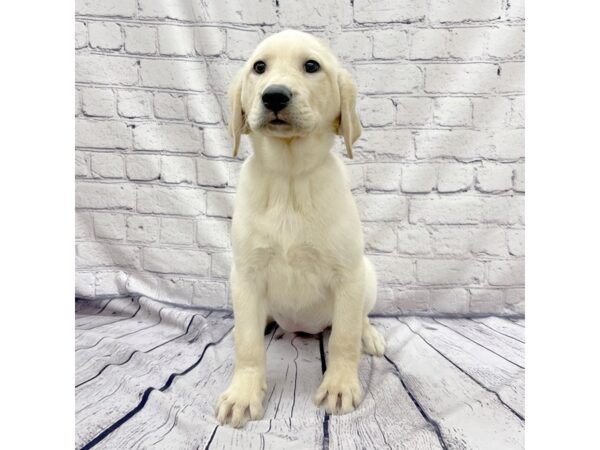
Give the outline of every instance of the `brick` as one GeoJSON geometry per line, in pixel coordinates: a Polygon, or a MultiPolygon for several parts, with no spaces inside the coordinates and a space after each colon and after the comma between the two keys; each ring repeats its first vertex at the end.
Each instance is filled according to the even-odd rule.
{"type": "Polygon", "coordinates": [[[462,161],[467,161],[484,157],[489,157],[492,153],[492,148],[489,135],[481,131],[453,129],[455,130],[424,130],[417,132],[415,137],[417,158],[425,158],[448,157],[455,158],[462,161]]]}
{"type": "Polygon", "coordinates": [[[357,204],[360,214],[361,220],[368,221],[405,221],[407,217],[407,199],[398,195],[388,194],[375,194],[367,195],[364,194],[356,196],[357,204]]]}
{"type": "Polygon", "coordinates": [[[406,32],[402,30],[390,29],[385,30],[376,30],[373,34],[373,56],[378,59],[397,59],[406,58],[409,49],[408,36],[406,32]]]}
{"type": "Polygon", "coordinates": [[[370,59],[372,58],[372,43],[369,34],[363,31],[343,31],[340,33],[335,33],[333,37],[331,38],[330,47],[334,54],[342,61],[348,61],[370,59]]]}
{"type": "Polygon", "coordinates": [[[127,156],[126,163],[126,170],[127,176],[130,180],[139,181],[149,181],[158,179],[160,175],[160,157],[156,156],[142,155],[134,155],[132,156],[127,156]]]}
{"type": "Polygon", "coordinates": [[[408,130],[372,129],[374,130],[363,130],[362,139],[357,142],[357,147],[368,151],[375,151],[380,160],[397,160],[411,158],[414,154],[414,146],[412,133],[408,130]]]}
{"type": "Polygon", "coordinates": [[[390,125],[394,119],[395,108],[391,100],[386,98],[374,98],[366,97],[358,100],[358,112],[361,122],[364,127],[375,126],[381,126],[390,125]]]}
{"type": "Polygon", "coordinates": [[[221,108],[214,94],[210,93],[201,93],[203,94],[192,95],[188,96],[187,101],[189,119],[195,122],[215,124],[220,123],[222,119],[221,108]]]}
{"type": "Polygon", "coordinates": [[[76,239],[89,239],[93,238],[94,234],[93,227],[93,216],[89,213],[78,211],[76,211],[75,216],[75,235],[76,239]]]}
{"type": "Polygon", "coordinates": [[[433,59],[448,58],[448,43],[450,36],[449,31],[445,29],[417,29],[412,32],[411,36],[410,59],[433,59]]]}
{"type": "Polygon", "coordinates": [[[231,82],[244,65],[244,62],[239,60],[231,60],[219,59],[213,61],[208,67],[210,83],[212,89],[217,92],[224,93],[228,91],[231,82]]]}
{"type": "Polygon", "coordinates": [[[433,227],[431,230],[431,245],[434,254],[441,256],[465,256],[469,255],[471,247],[470,239],[473,237],[473,230],[465,227],[451,227],[443,226],[441,227],[433,227]]]}
{"type": "Polygon", "coordinates": [[[400,290],[395,293],[396,299],[392,307],[397,308],[397,312],[405,314],[406,313],[425,312],[430,311],[431,306],[430,297],[430,292],[427,290],[400,290]]]}
{"type": "Polygon", "coordinates": [[[472,231],[468,240],[471,252],[476,255],[497,256],[506,256],[507,254],[506,237],[505,232],[502,228],[496,227],[485,227],[483,228],[477,228],[472,231]]]}
{"type": "Polygon", "coordinates": [[[519,62],[500,63],[499,68],[500,74],[497,89],[498,92],[516,92],[520,93],[524,92],[524,63],[519,62]]]}
{"type": "Polygon", "coordinates": [[[161,151],[189,153],[198,153],[202,147],[202,134],[201,129],[193,125],[187,124],[165,123],[146,123],[137,125],[133,132],[133,137],[134,149],[138,150],[161,151]]]}
{"type": "Polygon", "coordinates": [[[446,163],[438,165],[438,175],[437,190],[441,193],[448,193],[469,190],[473,184],[474,174],[473,169],[470,165],[464,164],[457,164],[446,163]]]}
{"type": "Polygon", "coordinates": [[[127,53],[138,54],[156,54],[157,50],[157,32],[155,27],[141,26],[125,26],[123,28],[125,37],[124,42],[125,49],[127,53]]]}
{"type": "Polygon", "coordinates": [[[477,173],[476,186],[477,190],[484,192],[504,192],[511,189],[513,183],[512,179],[513,173],[513,169],[511,165],[505,164],[484,163],[482,167],[478,168],[476,172],[477,173]]]}
{"type": "Polygon", "coordinates": [[[513,189],[518,192],[525,192],[525,164],[519,164],[515,166],[513,174],[513,189]]]}
{"type": "Polygon", "coordinates": [[[151,298],[161,300],[173,301],[176,299],[170,298],[161,298],[159,295],[159,278],[152,276],[135,274],[131,274],[127,279],[125,287],[125,291],[128,293],[136,293],[147,296],[151,298]]]}
{"type": "Polygon", "coordinates": [[[177,0],[139,0],[139,16],[143,18],[170,19],[185,21],[191,21],[196,19],[194,11],[194,3],[190,2],[181,2],[177,0]]]}
{"type": "Polygon", "coordinates": [[[385,255],[369,255],[369,259],[374,265],[377,275],[379,281],[386,284],[388,283],[395,284],[408,284],[414,282],[414,273],[413,262],[411,259],[401,258],[397,256],[385,255]]]}
{"type": "Polygon", "coordinates": [[[433,22],[443,22],[441,23],[456,22],[487,21],[500,19],[502,12],[501,10],[502,2],[498,0],[444,0],[443,5],[436,3],[431,4],[428,14],[428,18],[433,22]]]}
{"type": "Polygon", "coordinates": [[[432,191],[435,187],[437,183],[437,166],[428,164],[421,164],[417,165],[403,166],[402,173],[401,188],[403,192],[410,193],[427,193],[432,191]]]}
{"type": "Polygon", "coordinates": [[[498,314],[503,312],[504,295],[503,291],[495,289],[470,289],[470,297],[469,312],[474,313],[487,313],[485,314],[494,313],[498,314]]]}
{"type": "MultiPolygon", "coordinates": [[[[254,25],[275,24],[277,21],[276,13],[271,0],[257,0],[252,2],[248,2],[243,0],[224,0],[217,3],[210,2],[200,3],[191,20],[196,20],[201,23],[204,22],[227,22],[248,25],[254,25]]],[[[153,0],[158,2],[163,0],[153,0]]],[[[178,5],[180,3],[174,2],[178,5]]]]}
{"type": "Polygon", "coordinates": [[[430,285],[435,285],[474,284],[478,284],[482,282],[484,275],[484,268],[483,263],[469,259],[465,260],[417,260],[416,268],[417,280],[422,283],[430,285]]]}
{"type": "Polygon", "coordinates": [[[205,64],[197,61],[187,61],[168,59],[161,60],[157,59],[144,59],[140,61],[140,75],[141,85],[147,87],[163,88],[185,90],[204,91],[209,88],[205,64]]]}
{"type": "Polygon", "coordinates": [[[103,209],[125,209],[130,210],[134,208],[135,204],[135,190],[134,186],[125,184],[91,183],[87,182],[78,182],[76,185],[76,208],[103,209]]]}
{"type": "Polygon", "coordinates": [[[435,100],[434,105],[434,121],[437,125],[452,127],[467,127],[473,125],[473,111],[471,99],[464,97],[443,97],[435,100]]]}
{"type": "Polygon", "coordinates": [[[210,256],[205,252],[194,250],[156,248],[148,248],[143,248],[143,268],[151,272],[164,273],[169,273],[188,274],[202,276],[207,276],[210,268],[210,256]]]}
{"type": "Polygon", "coordinates": [[[125,268],[140,268],[140,258],[139,249],[135,247],[117,244],[110,244],[103,242],[101,243],[78,243],[76,246],[76,267],[83,268],[113,267],[117,266],[125,268]]]}
{"type": "Polygon", "coordinates": [[[197,158],[196,161],[197,184],[204,186],[223,187],[228,185],[229,177],[228,170],[224,162],[197,158]]]}
{"type": "Polygon", "coordinates": [[[94,213],[94,223],[95,237],[103,239],[121,240],[125,238],[125,218],[122,214],[106,213],[94,213]]]}
{"type": "Polygon", "coordinates": [[[225,192],[209,191],[207,194],[207,215],[212,216],[230,218],[232,217],[233,210],[234,194],[225,192]]]}
{"type": "Polygon", "coordinates": [[[232,261],[232,257],[231,252],[216,252],[211,254],[211,277],[216,278],[229,278],[231,269],[232,261]]]}
{"type": "Polygon", "coordinates": [[[75,5],[76,14],[81,15],[102,16],[125,17],[134,17],[136,13],[136,0],[104,0],[101,2],[94,0],[76,0],[75,5]]]}
{"type": "Polygon", "coordinates": [[[450,31],[450,40],[448,46],[449,50],[449,54],[452,58],[456,58],[465,60],[476,59],[482,59],[486,51],[486,45],[488,38],[488,34],[489,28],[457,28],[450,31]]]}
{"type": "Polygon", "coordinates": [[[119,25],[113,22],[97,22],[93,21],[88,24],[88,30],[89,40],[91,47],[108,50],[118,50],[123,46],[123,41],[121,29],[119,25]]]}
{"type": "Polygon", "coordinates": [[[90,172],[89,168],[90,164],[90,155],[77,151],[75,155],[75,177],[85,177],[89,176],[90,172]]]}
{"type": "Polygon", "coordinates": [[[383,252],[388,253],[393,252],[396,248],[396,243],[397,239],[394,224],[373,222],[364,224],[364,233],[365,247],[368,251],[383,252]]]}
{"type": "Polygon", "coordinates": [[[525,268],[523,260],[515,260],[511,261],[491,261],[489,264],[489,284],[495,286],[502,286],[523,285],[525,280],[525,268]]]}
{"type": "Polygon", "coordinates": [[[209,56],[215,56],[219,55],[225,51],[226,39],[224,30],[214,27],[199,27],[195,29],[194,36],[196,53],[200,55],[209,56]]]}
{"type": "MultiPolygon", "coordinates": [[[[395,296],[394,289],[379,284],[376,295],[376,303],[372,311],[375,314],[381,313],[383,314],[390,313],[394,313],[399,310],[395,304],[395,296]]],[[[399,290],[399,285],[395,287],[399,290]]]]}
{"type": "Polygon", "coordinates": [[[490,97],[488,98],[476,98],[472,99],[473,105],[473,123],[475,127],[482,128],[505,128],[508,124],[511,115],[512,103],[510,99],[502,97],[490,97]]]}
{"type": "Polygon", "coordinates": [[[228,248],[230,245],[230,240],[229,221],[213,219],[201,219],[197,221],[197,228],[196,239],[197,243],[200,247],[223,248],[228,248]]]}
{"type": "Polygon", "coordinates": [[[91,164],[91,172],[93,177],[110,178],[124,178],[124,160],[122,155],[119,155],[107,153],[96,153],[92,155],[91,164]]]}
{"type": "Polygon", "coordinates": [[[279,2],[279,23],[285,27],[300,27],[304,26],[317,27],[325,27],[331,24],[333,20],[341,25],[349,25],[352,21],[352,8],[348,1],[341,0],[331,0],[327,2],[305,2],[283,1],[279,2]]]}
{"type": "Polygon", "coordinates": [[[84,119],[76,119],[75,146],[80,147],[127,149],[131,144],[131,132],[125,123],[116,121],[96,121],[84,119]]]}
{"type": "Polygon", "coordinates": [[[185,119],[185,106],[184,99],[181,95],[166,93],[157,93],[154,94],[154,113],[157,118],[162,119],[174,119],[181,120],[185,119]]]}
{"type": "Polygon", "coordinates": [[[412,93],[421,87],[423,82],[421,72],[417,66],[406,64],[381,64],[371,63],[367,65],[357,65],[355,69],[356,77],[356,82],[359,92],[365,94],[406,93],[412,93]]]}
{"type": "Polygon", "coordinates": [[[364,171],[362,165],[353,164],[351,165],[347,165],[347,171],[349,175],[350,189],[353,191],[361,189],[365,186],[364,177],[364,171]]]}
{"type": "Polygon", "coordinates": [[[392,163],[388,163],[386,164],[371,164],[366,167],[366,181],[365,185],[367,189],[371,190],[390,191],[394,191],[398,190],[401,177],[401,173],[402,169],[400,165],[392,163]]]}
{"type": "Polygon", "coordinates": [[[194,292],[192,302],[192,304],[204,307],[225,309],[227,306],[227,288],[225,283],[203,280],[194,281],[194,292]]]}
{"type": "Polygon", "coordinates": [[[75,91],[74,106],[74,110],[75,116],[78,116],[82,114],[82,94],[80,89],[76,89],[75,91]]]}
{"type": "Polygon", "coordinates": [[[137,63],[136,59],[116,56],[100,55],[90,55],[76,54],[75,59],[76,81],[82,83],[113,84],[134,85],[138,82],[137,63]]]}
{"type": "Polygon", "coordinates": [[[486,223],[509,224],[509,225],[518,224],[523,224],[524,220],[524,209],[523,196],[513,196],[509,197],[490,197],[481,199],[481,222],[486,223]]]}
{"type": "Polygon", "coordinates": [[[489,30],[489,39],[487,45],[487,54],[492,57],[499,58],[520,58],[524,57],[525,37],[524,27],[506,26],[498,28],[493,28],[489,30]]]}
{"type": "Polygon", "coordinates": [[[509,253],[514,256],[521,257],[525,256],[525,231],[521,229],[510,229],[506,231],[507,238],[507,242],[509,253]]]}
{"type": "Polygon", "coordinates": [[[518,129],[516,130],[499,130],[493,133],[492,142],[494,149],[493,153],[495,157],[499,159],[512,160],[518,159],[524,157],[525,137],[524,129],[518,129]]]}
{"type": "Polygon", "coordinates": [[[206,194],[202,191],[197,189],[183,188],[170,188],[159,186],[141,186],[138,188],[137,201],[137,211],[141,213],[168,214],[187,216],[197,216],[205,212],[205,198],[206,194]]]}
{"type": "Polygon", "coordinates": [[[75,296],[79,298],[93,298],[95,295],[95,277],[93,273],[85,272],[76,272],[75,277],[75,296]]]}
{"type": "Polygon", "coordinates": [[[195,184],[196,172],[195,162],[194,158],[173,156],[163,156],[162,159],[161,180],[167,183],[173,183],[175,184],[182,183],[195,184]]]}
{"type": "Polygon", "coordinates": [[[193,281],[180,278],[168,277],[168,278],[159,278],[159,298],[164,299],[168,301],[174,299],[187,303],[191,303],[193,295],[193,281]]]}
{"type": "Polygon", "coordinates": [[[506,4],[506,11],[505,13],[508,20],[523,20],[525,17],[524,0],[512,0],[506,4]]]}
{"type": "Polygon", "coordinates": [[[172,218],[165,218],[167,217],[161,219],[160,234],[160,239],[162,243],[171,244],[193,244],[195,232],[195,223],[193,220],[172,218]]]}
{"type": "Polygon", "coordinates": [[[469,295],[466,289],[435,289],[430,291],[430,307],[433,312],[448,314],[466,314],[469,310],[469,295]]]}
{"type": "Polygon", "coordinates": [[[251,55],[255,48],[263,38],[263,36],[259,31],[251,30],[253,31],[239,30],[231,28],[226,31],[226,49],[227,56],[231,59],[236,59],[247,60],[251,55]]]}
{"type": "Polygon", "coordinates": [[[505,307],[508,313],[512,313],[521,314],[521,315],[525,314],[525,293],[524,289],[505,289],[505,307]]]}
{"type": "Polygon", "coordinates": [[[405,0],[391,4],[389,0],[354,0],[354,18],[356,22],[363,23],[374,23],[397,22],[405,23],[418,22],[422,21],[425,17],[427,13],[427,1],[423,0],[415,0],[411,1],[405,0]]]}
{"type": "MultiPolygon", "coordinates": [[[[204,128],[203,132],[204,138],[203,150],[202,153],[207,156],[228,156],[232,155],[233,148],[230,137],[224,127],[212,128],[204,128]]],[[[241,145],[240,153],[244,148],[249,149],[245,139],[242,137],[242,144],[246,143],[246,145],[241,145]]]]}
{"type": "Polygon", "coordinates": [[[438,224],[475,224],[480,221],[483,207],[482,199],[475,197],[467,197],[457,198],[443,197],[441,198],[411,199],[410,204],[410,222],[415,223],[438,224]]]}
{"type": "Polygon", "coordinates": [[[80,49],[86,47],[88,44],[87,29],[86,24],[82,22],[76,21],[75,24],[75,48],[80,49]]]}
{"type": "Polygon", "coordinates": [[[487,93],[492,92],[498,84],[499,78],[497,66],[493,64],[473,63],[467,64],[429,64],[425,69],[425,91],[429,93],[487,93]]]}
{"type": "Polygon", "coordinates": [[[516,128],[524,128],[525,114],[524,96],[519,96],[512,99],[511,104],[511,113],[509,121],[509,126],[516,128]]]}
{"type": "Polygon", "coordinates": [[[152,95],[150,92],[140,91],[118,91],[118,112],[120,116],[128,118],[146,118],[152,116],[152,95]]]}
{"type": "Polygon", "coordinates": [[[149,216],[133,215],[128,217],[125,226],[127,239],[129,242],[150,243],[156,242],[158,239],[159,227],[157,218],[149,216]]]}
{"type": "Polygon", "coordinates": [[[432,111],[432,102],[430,98],[424,97],[403,97],[395,99],[396,109],[396,123],[399,125],[413,125],[422,126],[427,124],[431,121],[432,111]]]}
{"type": "Polygon", "coordinates": [[[195,52],[194,29],[190,27],[182,26],[163,25],[158,27],[158,37],[159,53],[163,55],[171,55],[184,56],[193,55],[195,52]]]}
{"type": "Polygon", "coordinates": [[[427,229],[423,227],[408,227],[406,228],[400,228],[398,232],[398,250],[401,255],[405,254],[410,255],[429,254],[431,251],[431,240],[430,235],[427,229]]]}
{"type": "Polygon", "coordinates": [[[86,116],[105,117],[111,117],[115,115],[116,109],[116,102],[114,92],[110,89],[84,88],[81,89],[82,101],[82,111],[86,116]]]}
{"type": "Polygon", "coordinates": [[[126,293],[122,284],[122,279],[127,275],[121,271],[110,271],[108,272],[102,272],[97,274],[96,277],[95,288],[96,296],[114,296],[121,295],[126,293]]]}

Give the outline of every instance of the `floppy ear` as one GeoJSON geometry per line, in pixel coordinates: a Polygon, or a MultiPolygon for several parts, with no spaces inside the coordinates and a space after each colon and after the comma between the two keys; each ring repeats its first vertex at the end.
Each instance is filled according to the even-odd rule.
{"type": "Polygon", "coordinates": [[[239,149],[241,134],[248,133],[245,118],[245,114],[242,108],[241,101],[241,94],[242,88],[243,74],[241,70],[236,76],[230,86],[228,95],[229,97],[230,112],[229,123],[229,132],[233,141],[233,158],[237,156],[239,149]]]}
{"type": "Polygon", "coordinates": [[[356,87],[348,71],[344,69],[340,69],[338,76],[338,82],[340,98],[340,122],[338,130],[338,134],[343,136],[344,141],[348,157],[352,160],[353,156],[352,146],[356,140],[360,137],[362,130],[359,118],[356,112],[356,100],[357,92],[356,87]]]}

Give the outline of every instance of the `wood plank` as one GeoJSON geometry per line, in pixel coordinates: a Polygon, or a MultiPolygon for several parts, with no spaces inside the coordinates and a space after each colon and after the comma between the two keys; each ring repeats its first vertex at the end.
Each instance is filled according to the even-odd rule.
{"type": "MultiPolygon", "coordinates": [[[[406,391],[397,375],[395,368],[384,357],[376,357],[362,354],[359,376],[363,388],[364,398],[360,406],[350,414],[329,416],[329,449],[395,449],[441,449],[442,447],[435,431],[425,419],[406,391]],[[359,439],[347,439],[354,435],[359,439]]],[[[388,341],[399,325],[394,318],[373,320],[372,322],[388,341]]]]}
{"type": "Polygon", "coordinates": [[[520,326],[525,327],[525,319],[509,319],[513,322],[520,326]]]}
{"type": "MultiPolygon", "coordinates": [[[[162,326],[142,327],[133,333],[125,332],[120,338],[106,338],[101,340],[98,345],[86,348],[76,352],[76,386],[96,375],[108,365],[115,364],[122,364],[130,358],[134,351],[146,351],[155,346],[181,335],[184,331],[190,318],[190,311],[179,308],[164,308],[161,313],[164,322],[162,326]]],[[[128,323],[133,327],[139,326],[134,320],[120,322],[121,331],[127,330],[128,323]]],[[[107,328],[106,324],[103,328],[107,328]]]]}
{"type": "Polygon", "coordinates": [[[100,375],[76,390],[76,441],[78,449],[98,437],[105,430],[137,407],[147,391],[162,388],[172,374],[183,371],[199,359],[199,355],[208,344],[222,338],[231,328],[231,322],[223,319],[223,314],[212,314],[208,319],[199,314],[188,312],[189,329],[179,336],[151,349],[135,351],[127,362],[108,366],[100,375]]]}
{"type": "Polygon", "coordinates": [[[90,300],[76,299],[75,304],[75,310],[76,316],[91,315],[97,314],[103,310],[106,305],[113,299],[107,298],[106,299],[90,300]]]}
{"type": "Polygon", "coordinates": [[[471,319],[474,321],[482,324],[492,329],[497,332],[514,339],[523,343],[525,342],[525,328],[515,323],[503,318],[497,317],[485,317],[487,318],[471,319]]]}
{"type": "Polygon", "coordinates": [[[100,313],[89,315],[79,315],[75,320],[77,330],[87,330],[100,327],[107,324],[133,317],[140,307],[137,299],[129,297],[127,298],[117,298],[110,300],[104,309],[100,313]]]}
{"type": "Polygon", "coordinates": [[[144,410],[116,436],[106,442],[107,448],[115,448],[131,439],[141,448],[153,447],[185,449],[198,447],[205,448],[210,441],[210,449],[255,448],[275,449],[288,448],[321,448],[323,414],[314,406],[313,397],[321,376],[318,345],[314,337],[303,337],[287,334],[279,339],[271,339],[267,353],[268,387],[265,415],[262,420],[249,422],[243,430],[220,426],[214,416],[214,409],[218,396],[228,385],[233,367],[233,342],[229,336],[222,343],[208,350],[202,363],[202,369],[192,371],[179,381],[173,383],[172,387],[159,395],[153,392],[144,410]],[[148,427],[148,419],[157,425],[148,427]]]}
{"type": "Polygon", "coordinates": [[[410,329],[451,362],[457,366],[474,380],[486,389],[496,393],[504,404],[506,405],[523,419],[525,414],[524,395],[524,383],[525,371],[516,365],[511,363],[467,339],[450,329],[428,318],[421,318],[410,317],[397,319],[408,325],[410,329]]]}
{"type": "Polygon", "coordinates": [[[467,449],[506,450],[524,448],[524,423],[498,400],[496,396],[481,387],[437,352],[420,337],[411,331],[407,325],[399,322],[400,326],[394,329],[388,343],[387,355],[393,363],[412,396],[430,420],[436,424],[448,449],[467,449]]]}
{"type": "Polygon", "coordinates": [[[522,368],[525,368],[524,348],[524,344],[513,339],[502,335],[481,324],[472,321],[467,319],[434,319],[439,323],[453,330],[471,340],[522,368]]]}

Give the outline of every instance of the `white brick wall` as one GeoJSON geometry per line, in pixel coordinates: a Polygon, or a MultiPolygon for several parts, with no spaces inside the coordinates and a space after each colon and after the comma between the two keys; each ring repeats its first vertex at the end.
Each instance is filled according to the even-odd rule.
{"type": "MultiPolygon", "coordinates": [[[[358,105],[364,132],[356,147],[354,161],[345,159],[364,226],[366,250],[377,268],[379,281],[378,313],[519,314],[524,313],[524,108],[523,93],[524,23],[522,2],[499,0],[353,0],[293,2],[289,0],[227,0],[222,3],[174,0],[77,0],[75,35],[76,59],[76,295],[88,297],[138,292],[169,301],[225,308],[229,306],[230,220],[240,163],[230,157],[230,143],[225,130],[227,84],[261,38],[289,26],[307,30],[327,39],[356,80],[359,92],[358,105]]],[[[241,158],[248,156],[249,144],[244,138],[241,158]]]]}

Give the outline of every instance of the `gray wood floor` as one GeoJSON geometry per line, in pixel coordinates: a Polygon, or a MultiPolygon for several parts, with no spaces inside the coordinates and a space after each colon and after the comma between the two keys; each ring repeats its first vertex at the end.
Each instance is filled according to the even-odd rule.
{"type": "Polygon", "coordinates": [[[268,363],[268,385],[266,411],[263,420],[249,423],[242,431],[220,426],[214,418],[214,404],[230,379],[233,359],[232,320],[230,313],[182,309],[141,297],[76,302],[76,448],[127,449],[380,449],[515,449],[524,447],[524,321],[493,317],[478,319],[449,319],[406,317],[373,319],[374,324],[386,336],[387,348],[384,358],[363,357],[359,373],[366,397],[356,412],[342,416],[329,416],[313,404],[313,397],[326,367],[328,332],[318,337],[284,333],[276,326],[265,335],[268,363]]]}

